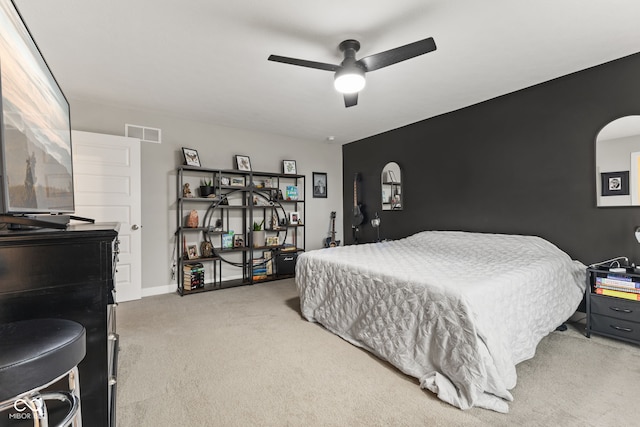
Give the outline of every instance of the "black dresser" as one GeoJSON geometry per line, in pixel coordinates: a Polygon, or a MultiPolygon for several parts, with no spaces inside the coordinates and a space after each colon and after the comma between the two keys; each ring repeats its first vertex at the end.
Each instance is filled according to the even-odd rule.
{"type": "Polygon", "coordinates": [[[117,253],[117,224],[82,224],[62,230],[41,229],[37,230],[0,231],[0,323],[26,319],[50,317],[70,319],[79,322],[86,328],[87,346],[86,356],[79,366],[83,426],[115,426],[115,378],[117,355],[117,335],[115,329],[115,311],[113,303],[115,264],[117,253]]]}

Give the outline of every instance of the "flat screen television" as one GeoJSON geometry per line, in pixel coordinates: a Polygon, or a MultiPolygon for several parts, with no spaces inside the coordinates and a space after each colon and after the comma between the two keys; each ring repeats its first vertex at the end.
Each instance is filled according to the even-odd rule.
{"type": "Polygon", "coordinates": [[[8,216],[23,216],[31,214],[61,214],[74,212],[74,197],[70,116],[69,104],[12,0],[0,0],[0,91],[1,95],[0,138],[0,214],[4,218],[8,216]]]}

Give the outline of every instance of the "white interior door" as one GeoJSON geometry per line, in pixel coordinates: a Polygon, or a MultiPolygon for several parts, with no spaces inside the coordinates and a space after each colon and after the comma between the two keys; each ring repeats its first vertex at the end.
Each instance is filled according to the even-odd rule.
{"type": "Polygon", "coordinates": [[[93,219],[97,222],[116,222],[120,224],[118,239],[120,252],[116,276],[116,301],[120,302],[141,298],[141,177],[140,139],[77,131],[72,131],[73,166],[75,195],[75,215],[93,219]]]}

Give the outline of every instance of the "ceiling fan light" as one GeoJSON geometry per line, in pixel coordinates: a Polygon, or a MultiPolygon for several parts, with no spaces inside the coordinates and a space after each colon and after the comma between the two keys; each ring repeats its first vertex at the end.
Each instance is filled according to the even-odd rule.
{"type": "Polygon", "coordinates": [[[335,73],[334,86],[337,91],[341,93],[350,94],[359,92],[364,88],[366,83],[364,70],[357,67],[351,68],[342,68],[335,73]]]}

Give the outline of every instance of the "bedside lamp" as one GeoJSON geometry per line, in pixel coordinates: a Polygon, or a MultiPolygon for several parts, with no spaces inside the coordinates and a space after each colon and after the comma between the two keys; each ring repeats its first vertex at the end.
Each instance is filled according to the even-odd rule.
{"type": "Polygon", "coordinates": [[[379,217],[377,211],[375,214],[375,217],[370,221],[373,228],[374,227],[376,229],[377,233],[377,242],[381,241],[380,240],[380,226],[381,220],[379,217]]]}

